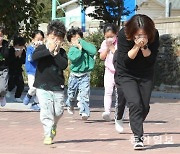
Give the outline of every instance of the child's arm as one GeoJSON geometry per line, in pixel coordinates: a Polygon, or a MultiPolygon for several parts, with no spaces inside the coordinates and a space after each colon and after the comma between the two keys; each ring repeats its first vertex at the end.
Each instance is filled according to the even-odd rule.
{"type": "Polygon", "coordinates": [[[33,62],[32,57],[33,52],[34,48],[32,46],[28,46],[26,51],[26,55],[27,61],[32,62],[33,62]]]}
{"type": "Polygon", "coordinates": [[[71,62],[75,62],[81,57],[82,53],[82,52],[79,48],[75,47],[71,47],[69,50],[68,55],[68,57],[71,62]]]}
{"type": "Polygon", "coordinates": [[[88,54],[94,56],[95,55],[97,51],[95,46],[91,43],[84,41],[86,40],[80,39],[79,41],[83,49],[87,51],[88,54]]]}
{"type": "Polygon", "coordinates": [[[101,45],[101,47],[98,52],[100,52],[100,58],[101,60],[105,60],[107,56],[107,55],[109,52],[110,51],[106,44],[106,40],[104,40],[101,45]]]}
{"type": "Polygon", "coordinates": [[[41,45],[37,47],[32,55],[32,59],[33,61],[38,60],[42,58],[47,56],[51,56],[50,52],[46,47],[45,45],[41,45]]]}
{"type": "Polygon", "coordinates": [[[57,64],[60,69],[65,70],[66,69],[68,65],[68,61],[67,57],[66,52],[64,49],[60,48],[60,50],[57,55],[54,56],[54,60],[56,64],[56,66],[57,64]]]}

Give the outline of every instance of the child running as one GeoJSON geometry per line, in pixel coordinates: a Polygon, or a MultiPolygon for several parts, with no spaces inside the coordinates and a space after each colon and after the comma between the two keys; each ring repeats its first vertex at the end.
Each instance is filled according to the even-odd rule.
{"type": "Polygon", "coordinates": [[[71,28],[67,33],[67,38],[68,40],[71,44],[71,46],[68,53],[68,57],[71,63],[70,70],[71,70],[70,75],[68,82],[68,91],[67,93],[68,97],[66,102],[67,108],[69,113],[72,114],[74,113],[74,105],[73,100],[76,96],[76,92],[78,92],[78,102],[79,114],[81,115],[82,119],[83,120],[87,120],[90,115],[89,103],[90,89],[90,73],[93,69],[94,67],[95,61],[94,57],[96,53],[96,47],[92,44],[88,42],[83,39],[83,34],[80,28],[71,28]]]}
{"type": "Polygon", "coordinates": [[[115,84],[114,79],[115,69],[113,63],[113,57],[115,52],[117,48],[117,29],[115,25],[110,23],[109,23],[104,26],[103,31],[105,39],[102,43],[101,46],[101,47],[98,52],[100,53],[100,58],[101,60],[105,60],[105,66],[104,83],[105,90],[104,95],[104,111],[102,114],[103,119],[106,121],[111,121],[111,116],[110,118],[112,100],[112,95],[115,84]]]}
{"type": "Polygon", "coordinates": [[[66,32],[66,31],[65,27],[63,23],[57,20],[52,20],[48,25],[47,29],[47,33],[46,44],[44,45],[39,45],[35,50],[32,56],[33,61],[37,61],[37,67],[35,77],[35,81],[33,86],[36,88],[36,94],[38,98],[41,110],[40,111],[40,119],[43,125],[44,129],[44,139],[43,143],[46,145],[52,144],[53,139],[56,134],[56,130],[57,124],[60,118],[63,114],[64,108],[64,80],[65,82],[63,71],[67,68],[68,64],[68,60],[67,57],[66,52],[62,47],[61,49],[61,45],[64,39],[66,32]]]}
{"type": "MultiPolygon", "coordinates": [[[[39,30],[35,30],[32,34],[32,40],[31,44],[27,47],[26,56],[25,68],[27,73],[28,80],[28,84],[29,88],[28,92],[25,97],[24,96],[23,103],[26,105],[28,105],[32,97],[36,95],[36,88],[34,87],[33,86],[35,78],[35,75],[37,64],[36,62],[32,60],[32,54],[34,53],[35,49],[36,48],[40,45],[43,44],[44,34],[43,32],[39,30]]],[[[37,96],[36,98],[35,96],[34,101],[31,106],[31,109],[35,111],[39,111],[40,109],[37,103],[38,103],[37,96]]]]}
{"type": "MultiPolygon", "coordinates": [[[[112,98],[113,90],[115,86],[114,75],[115,77],[115,70],[114,65],[116,65],[117,64],[113,64],[113,60],[116,61],[115,59],[118,57],[115,57],[115,56],[117,48],[117,29],[115,25],[110,23],[105,24],[105,25],[103,29],[105,40],[102,42],[101,47],[99,50],[100,54],[100,58],[101,60],[105,60],[105,65],[104,84],[105,89],[104,98],[104,111],[102,114],[103,119],[106,121],[111,121],[111,117],[110,116],[111,112],[112,98]]],[[[122,119],[124,118],[125,114],[123,115],[125,108],[126,101],[122,92],[120,88],[115,88],[116,99],[115,108],[115,128],[118,133],[124,132],[123,131],[123,126],[122,119]],[[119,92],[118,94],[116,93],[119,92]]]]}
{"type": "Polygon", "coordinates": [[[25,59],[26,55],[25,48],[25,43],[26,43],[24,38],[20,36],[16,36],[13,41],[13,45],[9,50],[8,62],[9,74],[8,90],[7,97],[10,97],[11,92],[16,86],[15,96],[14,94],[15,99],[13,100],[16,102],[22,103],[22,101],[21,96],[24,89],[24,81],[22,73],[23,72],[22,65],[25,64],[25,59]]]}

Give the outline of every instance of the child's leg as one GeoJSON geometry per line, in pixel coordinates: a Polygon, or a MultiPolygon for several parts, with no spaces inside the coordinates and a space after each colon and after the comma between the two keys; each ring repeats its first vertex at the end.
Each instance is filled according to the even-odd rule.
{"type": "Polygon", "coordinates": [[[9,75],[8,86],[8,91],[12,91],[15,87],[15,76],[13,75],[9,75]]]}
{"type": "Polygon", "coordinates": [[[22,93],[24,89],[24,82],[22,74],[20,74],[15,77],[16,79],[16,86],[17,86],[15,94],[15,98],[20,98],[22,93]]]}
{"type": "Polygon", "coordinates": [[[54,125],[56,126],[59,120],[63,114],[64,110],[64,91],[57,91],[59,92],[54,92],[54,109],[55,113],[54,116],[55,114],[54,121],[54,125]]]}
{"type": "Polygon", "coordinates": [[[35,76],[31,74],[28,74],[28,84],[29,88],[28,93],[30,96],[34,96],[36,93],[36,88],[34,87],[33,86],[35,78],[35,76]]]}
{"type": "Polygon", "coordinates": [[[79,112],[80,114],[84,113],[88,115],[86,116],[90,116],[89,102],[90,90],[90,74],[87,74],[87,75],[80,77],[79,78],[79,95],[78,93],[79,101],[79,106],[80,110],[79,112]]]}
{"type": "MultiPolygon", "coordinates": [[[[35,75],[29,74],[28,75],[28,84],[29,88],[28,92],[24,98],[23,103],[26,105],[28,105],[32,97],[33,96],[36,95],[36,88],[34,87],[33,86],[35,78],[35,75]]],[[[32,104],[31,109],[38,110],[40,110],[39,106],[36,104],[39,102],[37,97],[35,96],[34,98],[34,102],[32,104]]]]}
{"type": "Polygon", "coordinates": [[[112,96],[115,83],[114,82],[114,74],[108,69],[105,70],[104,79],[104,85],[105,89],[104,96],[104,109],[106,113],[110,113],[111,112],[112,96]]]}
{"type": "Polygon", "coordinates": [[[70,74],[69,81],[68,79],[68,84],[67,97],[68,97],[66,101],[66,105],[69,106],[67,107],[74,106],[73,101],[73,100],[76,96],[76,94],[78,86],[78,78],[75,76],[70,74]]]}
{"type": "Polygon", "coordinates": [[[53,92],[49,91],[46,91],[41,89],[37,89],[36,92],[40,105],[41,108],[40,113],[40,119],[43,125],[44,131],[44,136],[47,137],[51,137],[51,130],[54,124],[54,105],[53,105],[54,103],[53,92]]]}

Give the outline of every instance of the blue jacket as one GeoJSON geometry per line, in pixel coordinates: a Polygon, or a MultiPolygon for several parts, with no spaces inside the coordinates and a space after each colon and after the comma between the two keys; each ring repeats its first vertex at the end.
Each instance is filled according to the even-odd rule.
{"type": "Polygon", "coordinates": [[[35,49],[32,45],[29,45],[27,48],[26,52],[26,56],[25,67],[27,74],[30,74],[35,75],[37,64],[36,62],[32,60],[32,54],[34,53],[35,49]]]}

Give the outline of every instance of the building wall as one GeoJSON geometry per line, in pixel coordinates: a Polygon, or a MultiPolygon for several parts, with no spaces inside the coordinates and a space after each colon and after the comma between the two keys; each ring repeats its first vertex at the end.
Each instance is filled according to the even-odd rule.
{"type": "MultiPolygon", "coordinates": [[[[159,4],[159,2],[158,4],[156,0],[149,0],[145,2],[140,5],[138,10],[137,11],[138,14],[145,14],[154,19],[154,18],[158,18],[165,17],[165,7],[159,4]]],[[[171,12],[171,16],[180,16],[180,10],[172,10],[171,12]]]]}
{"type": "Polygon", "coordinates": [[[72,26],[74,26],[70,23],[76,22],[80,23],[81,21],[81,7],[77,4],[74,4],[70,5],[70,6],[66,8],[65,17],[66,17],[65,24],[66,28],[68,28],[68,29],[72,26]]]}
{"type": "Polygon", "coordinates": [[[180,35],[180,17],[171,17],[167,18],[155,19],[154,20],[156,27],[158,30],[160,34],[160,35],[167,34],[171,34],[175,36],[180,35]]]}
{"type": "MultiPolygon", "coordinates": [[[[65,15],[66,17],[66,21],[65,23],[67,29],[68,27],[68,29],[72,27],[72,26],[77,27],[81,27],[81,8],[78,4],[75,4],[71,5],[67,7],[66,6],[66,11],[65,15]]],[[[92,18],[88,16],[86,16],[86,29],[89,29],[89,25],[92,25],[93,22],[98,20],[95,20],[92,18]]],[[[94,7],[88,7],[86,10],[86,14],[90,13],[94,11],[94,7]]]]}
{"type": "Polygon", "coordinates": [[[172,11],[171,12],[171,16],[180,16],[180,10],[174,10],[172,11]]]}

